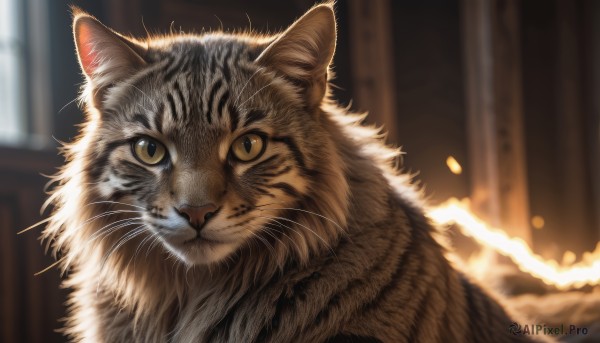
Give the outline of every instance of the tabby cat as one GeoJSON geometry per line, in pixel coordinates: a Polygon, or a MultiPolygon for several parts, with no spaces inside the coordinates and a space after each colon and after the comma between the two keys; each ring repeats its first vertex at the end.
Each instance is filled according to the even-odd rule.
{"type": "Polygon", "coordinates": [[[87,111],[79,138],[63,148],[67,163],[54,178],[55,186],[47,203],[55,209],[42,236],[68,275],[63,285],[71,290],[64,332],[72,341],[101,342],[505,342],[526,339],[508,332],[512,320],[500,304],[450,263],[433,227],[424,214],[419,192],[393,166],[399,151],[384,146],[379,131],[360,125],[365,116],[351,114],[336,105],[329,95],[330,64],[335,50],[336,25],[332,4],[316,5],[280,35],[269,36],[215,32],[198,35],[178,33],[139,40],[117,34],[83,11],[74,9],[73,29],[78,58],[86,80],[82,96],[87,111]]]}

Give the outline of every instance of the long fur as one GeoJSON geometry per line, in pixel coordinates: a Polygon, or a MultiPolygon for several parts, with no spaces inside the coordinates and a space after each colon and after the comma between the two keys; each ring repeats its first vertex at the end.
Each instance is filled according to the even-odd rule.
{"type": "MultiPolygon", "coordinates": [[[[42,237],[55,255],[61,250],[61,267],[68,275],[63,285],[71,289],[64,331],[73,341],[101,342],[316,342],[361,339],[377,342],[492,342],[525,341],[527,337],[510,335],[511,318],[495,298],[472,282],[448,261],[444,247],[434,238],[438,233],[423,213],[420,193],[396,167],[399,151],[384,145],[379,130],[361,125],[364,116],[352,114],[338,106],[326,95],[328,69],[335,44],[335,26],[331,5],[318,5],[281,36],[230,35],[222,33],[152,37],[138,41],[118,35],[82,12],[75,14],[75,36],[87,82],[82,96],[86,104],[86,118],[79,137],[63,149],[67,163],[53,179],[55,186],[47,203],[55,209],[42,237]],[[197,262],[173,245],[160,225],[182,222],[169,209],[177,205],[175,199],[198,199],[199,185],[224,186],[223,209],[203,232],[233,240],[231,251],[219,247],[204,253],[208,263],[197,262]],[[240,128],[250,120],[270,138],[264,155],[250,164],[226,163],[230,145],[240,128]],[[134,159],[128,142],[140,134],[152,134],[166,145],[172,161],[168,167],[147,167],[134,159]],[[252,219],[232,223],[227,217],[252,219]],[[243,203],[248,209],[245,214],[237,205],[243,203]],[[78,30],[94,34],[78,36],[78,30]]],[[[173,235],[192,229],[172,224],[173,235]]]]}

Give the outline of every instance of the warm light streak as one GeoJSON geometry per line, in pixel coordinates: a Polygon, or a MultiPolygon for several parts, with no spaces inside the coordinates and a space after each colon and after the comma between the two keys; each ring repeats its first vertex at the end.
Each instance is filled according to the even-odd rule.
{"type": "Polygon", "coordinates": [[[564,263],[560,264],[553,260],[546,260],[533,252],[526,242],[519,238],[511,238],[502,230],[490,227],[470,212],[468,200],[460,201],[456,199],[451,199],[439,206],[429,210],[429,217],[439,224],[444,226],[455,222],[465,235],[471,237],[482,245],[487,246],[501,254],[510,258],[518,266],[520,270],[540,279],[546,283],[562,289],[574,287],[581,287],[588,284],[600,284],[600,241],[594,251],[584,253],[581,261],[573,264],[577,256],[566,254],[564,263]]]}

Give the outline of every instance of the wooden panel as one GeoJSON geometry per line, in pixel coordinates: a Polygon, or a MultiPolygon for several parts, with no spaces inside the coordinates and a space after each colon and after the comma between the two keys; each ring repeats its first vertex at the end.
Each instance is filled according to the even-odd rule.
{"type": "Polygon", "coordinates": [[[398,143],[398,138],[396,126],[396,112],[394,98],[395,89],[392,43],[390,19],[390,4],[388,0],[373,1],[361,0],[349,0],[352,42],[351,46],[353,73],[353,81],[356,102],[354,108],[369,111],[369,121],[385,126],[390,142],[398,143]]]}
{"type": "Polygon", "coordinates": [[[468,1],[464,0],[462,4],[463,12],[463,29],[465,53],[466,94],[468,119],[471,180],[471,198],[473,209],[478,215],[494,225],[500,225],[500,212],[498,178],[498,170],[495,145],[497,139],[495,130],[493,88],[493,57],[491,43],[490,1],[468,1]]]}
{"type": "Polygon", "coordinates": [[[556,24],[558,16],[556,10],[555,1],[543,0],[522,1],[522,50],[523,103],[525,112],[526,141],[531,214],[544,217],[544,228],[532,231],[534,250],[548,258],[561,258],[558,245],[565,222],[562,213],[562,197],[559,192],[560,179],[557,166],[561,163],[561,158],[556,154],[560,129],[556,127],[557,89],[556,84],[556,24]]]}
{"type": "Polygon", "coordinates": [[[47,179],[39,173],[52,174],[59,163],[56,153],[33,151],[22,149],[0,148],[0,243],[2,275],[0,290],[1,307],[0,342],[63,342],[64,338],[54,331],[61,326],[58,320],[63,316],[64,291],[60,290],[58,271],[51,270],[39,276],[33,275],[52,263],[52,259],[45,255],[38,239],[42,226],[21,235],[16,233],[41,219],[39,210],[46,196],[43,190],[47,179]]]}
{"type": "Polygon", "coordinates": [[[451,197],[463,198],[469,196],[469,179],[466,112],[460,25],[460,8],[458,0],[427,0],[415,2],[390,1],[390,14],[392,30],[391,56],[394,72],[394,85],[391,91],[395,107],[394,114],[397,142],[405,153],[402,157],[402,166],[406,172],[418,173],[416,179],[424,185],[429,200],[434,203],[444,201],[451,197]],[[450,154],[463,166],[463,172],[459,175],[452,173],[445,163],[450,154]]]}
{"type": "Polygon", "coordinates": [[[584,50],[585,64],[590,72],[584,73],[584,78],[586,94],[586,122],[585,126],[587,139],[588,153],[586,157],[589,161],[592,186],[592,205],[591,210],[594,215],[593,221],[593,225],[595,233],[595,240],[600,240],[600,95],[600,53],[600,2],[595,0],[585,0],[583,9],[586,26],[585,27],[585,39],[584,46],[588,48],[584,50]]]}
{"type": "Polygon", "coordinates": [[[598,239],[598,205],[596,189],[600,188],[599,146],[600,110],[598,104],[598,57],[596,53],[600,31],[593,29],[597,26],[598,6],[596,2],[551,0],[533,0],[521,3],[523,32],[522,57],[523,83],[529,184],[532,214],[543,216],[546,223],[542,230],[534,230],[535,249],[547,257],[560,259],[566,249],[576,252],[593,249],[598,239]]]}
{"type": "Polygon", "coordinates": [[[506,231],[527,241],[531,240],[529,225],[530,220],[526,161],[523,122],[522,82],[521,75],[521,41],[519,0],[498,0],[492,2],[491,12],[493,28],[492,44],[494,72],[493,77],[494,105],[497,140],[495,148],[498,156],[498,179],[501,224],[506,231]]]}
{"type": "Polygon", "coordinates": [[[17,274],[18,264],[17,255],[15,251],[15,242],[16,236],[13,231],[8,228],[14,228],[16,210],[14,205],[15,203],[14,199],[7,197],[3,199],[0,199],[0,270],[2,283],[0,285],[0,304],[2,304],[0,315],[0,338],[5,342],[17,342],[17,321],[19,318],[19,307],[17,306],[18,292],[17,274]]]}
{"type": "Polygon", "coordinates": [[[564,228],[572,233],[561,238],[562,248],[577,251],[581,249],[593,249],[595,245],[590,233],[592,225],[592,198],[590,172],[590,164],[586,156],[583,105],[582,60],[580,55],[581,47],[581,9],[579,1],[565,0],[558,0],[556,3],[558,40],[557,53],[557,80],[556,84],[557,104],[557,126],[559,130],[558,135],[556,155],[560,156],[560,162],[556,167],[561,177],[559,190],[564,200],[562,204],[562,215],[566,219],[564,228]]]}
{"type": "Polygon", "coordinates": [[[514,0],[496,0],[470,1],[464,0],[462,4],[463,10],[463,30],[465,46],[465,68],[467,83],[467,94],[470,146],[470,164],[472,179],[472,202],[474,210],[493,224],[501,226],[512,235],[522,237],[525,241],[530,241],[528,200],[523,132],[523,114],[521,93],[520,40],[518,2],[514,0]]]}

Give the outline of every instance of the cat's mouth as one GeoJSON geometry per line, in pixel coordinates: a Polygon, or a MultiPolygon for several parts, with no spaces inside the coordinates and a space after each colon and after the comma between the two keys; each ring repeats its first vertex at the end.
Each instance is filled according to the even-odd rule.
{"type": "MultiPolygon", "coordinates": [[[[206,237],[205,232],[201,227],[200,229],[196,229],[196,235],[192,238],[188,239],[183,242],[183,245],[199,244],[214,245],[223,244],[226,242],[221,241],[211,238],[206,237]]],[[[204,227],[208,223],[205,223],[204,227]]]]}
{"type": "Polygon", "coordinates": [[[197,244],[206,244],[213,245],[221,244],[225,243],[217,240],[211,239],[204,237],[199,233],[193,238],[187,240],[183,242],[184,245],[197,244]]]}

